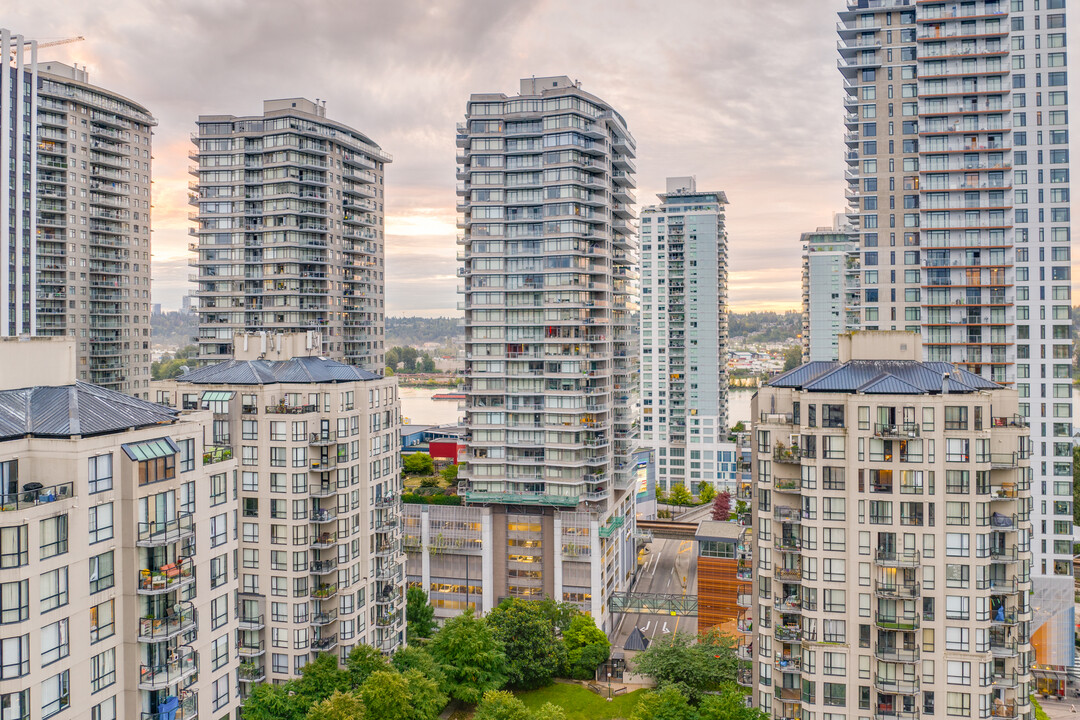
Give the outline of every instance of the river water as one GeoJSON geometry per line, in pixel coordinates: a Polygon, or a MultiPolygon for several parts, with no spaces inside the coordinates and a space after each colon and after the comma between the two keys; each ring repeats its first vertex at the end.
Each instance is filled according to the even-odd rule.
{"type": "MultiPolygon", "coordinates": [[[[463,412],[458,408],[464,401],[456,400],[432,400],[432,395],[439,393],[448,393],[454,391],[446,388],[438,388],[402,387],[400,393],[403,414],[413,425],[436,425],[460,423],[463,418],[463,412]]],[[[740,420],[750,426],[750,403],[754,389],[730,389],[729,394],[729,407],[730,413],[729,424],[733,425],[740,420]]]]}

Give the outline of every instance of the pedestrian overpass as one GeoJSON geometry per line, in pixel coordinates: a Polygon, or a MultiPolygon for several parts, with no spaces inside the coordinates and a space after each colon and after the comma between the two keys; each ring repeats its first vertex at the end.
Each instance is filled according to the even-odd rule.
{"type": "Polygon", "coordinates": [[[652,614],[672,616],[698,616],[698,600],[696,596],[669,594],[625,592],[613,594],[609,600],[609,610],[614,613],[645,614],[652,614]]]}

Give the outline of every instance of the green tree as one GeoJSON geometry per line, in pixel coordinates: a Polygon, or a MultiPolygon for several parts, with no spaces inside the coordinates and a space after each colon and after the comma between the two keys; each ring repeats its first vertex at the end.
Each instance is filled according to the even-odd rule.
{"type": "Polygon", "coordinates": [[[757,708],[753,707],[746,707],[744,699],[745,695],[741,688],[725,687],[719,694],[706,696],[702,701],[698,709],[700,720],[767,720],[767,715],[757,708]]]}
{"type": "Polygon", "coordinates": [[[783,371],[787,371],[796,368],[801,364],[802,358],[802,348],[798,345],[794,345],[785,349],[784,354],[784,362],[783,371]]]}
{"type": "Polygon", "coordinates": [[[536,602],[557,632],[562,633],[566,632],[574,618],[582,613],[576,606],[571,603],[561,601],[557,601],[549,596],[547,596],[542,600],[536,602]]]}
{"type": "Polygon", "coordinates": [[[396,671],[380,670],[370,674],[360,687],[359,696],[365,708],[368,717],[380,720],[413,720],[413,709],[410,702],[410,694],[408,682],[404,676],[396,671]]]}
{"type": "Polygon", "coordinates": [[[394,371],[391,367],[387,366],[384,371],[384,376],[387,377],[393,377],[394,375],[394,371]]]}
{"type": "Polygon", "coordinates": [[[301,677],[296,683],[294,690],[297,695],[307,699],[308,706],[327,698],[336,691],[347,692],[353,688],[350,673],[346,670],[340,668],[336,653],[321,653],[314,660],[303,667],[301,671],[301,677]]]}
{"type": "Polygon", "coordinates": [[[457,480],[459,468],[457,464],[452,464],[443,468],[440,472],[440,474],[445,482],[446,481],[448,485],[453,485],[457,480]]]}
{"type": "Polygon", "coordinates": [[[669,494],[667,502],[673,505],[682,505],[684,506],[692,504],[693,500],[688,489],[682,483],[674,484],[669,494]]]}
{"type": "Polygon", "coordinates": [[[434,471],[434,463],[429,453],[415,452],[403,456],[403,464],[406,474],[428,476],[432,475],[434,471]]]}
{"type": "Polygon", "coordinates": [[[710,482],[701,482],[698,486],[698,498],[701,503],[710,503],[716,495],[715,489],[710,482]]]}
{"type": "Polygon", "coordinates": [[[427,594],[418,586],[414,586],[407,589],[406,602],[407,638],[410,643],[419,638],[430,638],[434,628],[434,608],[430,605],[427,594]]]}
{"type": "Polygon", "coordinates": [[[744,422],[740,420],[732,427],[731,432],[734,433],[738,433],[745,432],[746,428],[744,422]]]}
{"type": "Polygon", "coordinates": [[[435,720],[446,706],[448,699],[447,695],[440,688],[436,681],[427,677],[417,669],[411,669],[400,675],[405,679],[409,692],[409,703],[412,711],[411,720],[435,720]]]}
{"type": "Polygon", "coordinates": [[[532,716],[533,720],[566,720],[566,714],[563,708],[550,702],[547,702],[532,712],[532,716]]]}
{"type": "Polygon", "coordinates": [[[444,622],[443,626],[435,635],[428,647],[430,654],[446,671],[448,693],[454,699],[471,704],[478,703],[486,691],[500,689],[506,682],[506,658],[503,646],[495,637],[491,629],[483,619],[476,618],[470,611],[444,622]]]}
{"type": "Polygon", "coordinates": [[[734,652],[734,640],[715,631],[698,635],[696,643],[692,635],[679,632],[655,638],[652,645],[634,658],[633,664],[636,673],[651,676],[660,688],[675,686],[682,690],[692,702],[696,702],[703,692],[718,690],[723,683],[735,683],[738,662],[734,652]]]}
{"type": "Polygon", "coordinates": [[[400,672],[405,673],[410,670],[415,670],[436,683],[442,692],[447,693],[447,684],[446,675],[442,666],[424,648],[414,645],[409,645],[399,649],[392,655],[391,664],[400,672]]]}
{"type": "Polygon", "coordinates": [[[346,661],[346,666],[352,688],[359,687],[373,673],[377,671],[388,671],[390,667],[385,657],[380,651],[366,644],[358,643],[350,653],[346,661]]]}
{"type": "Polygon", "coordinates": [[[667,687],[644,695],[638,703],[631,715],[631,720],[696,720],[697,714],[684,695],[678,689],[667,687]]]}
{"type": "Polygon", "coordinates": [[[532,720],[532,715],[524,703],[510,692],[504,691],[489,691],[484,694],[473,716],[473,720],[532,720]]]}
{"type": "Polygon", "coordinates": [[[306,698],[297,695],[294,690],[295,682],[291,681],[278,685],[261,683],[256,685],[252,690],[251,695],[244,701],[243,712],[245,720],[303,720],[309,708],[309,703],[306,698]]]}
{"type": "Polygon", "coordinates": [[[549,684],[560,666],[563,647],[555,635],[555,629],[539,602],[510,598],[502,602],[485,617],[496,639],[504,645],[507,661],[508,685],[521,689],[533,689],[549,684]]]}
{"type": "Polygon", "coordinates": [[[594,679],[596,668],[608,659],[611,645],[605,633],[597,627],[593,618],[580,612],[571,622],[563,637],[566,658],[565,663],[566,675],[572,678],[585,680],[594,679]]]}
{"type": "MultiPolygon", "coordinates": [[[[352,693],[344,693],[336,690],[331,696],[312,706],[305,717],[305,720],[364,720],[365,714],[363,705],[359,697],[352,693]]],[[[245,705],[244,716],[247,719],[247,710],[245,705]]]]}
{"type": "Polygon", "coordinates": [[[435,361],[430,355],[425,353],[421,360],[420,364],[418,367],[418,371],[426,373],[434,373],[436,369],[435,361]]]}

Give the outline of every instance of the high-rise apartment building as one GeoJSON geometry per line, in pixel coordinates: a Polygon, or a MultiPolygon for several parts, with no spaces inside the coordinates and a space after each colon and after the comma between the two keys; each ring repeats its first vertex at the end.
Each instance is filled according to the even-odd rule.
{"type": "Polygon", "coordinates": [[[1070,266],[1068,115],[1065,0],[850,0],[840,15],[840,68],[844,78],[850,218],[858,233],[862,279],[862,317],[851,329],[917,329],[923,335],[925,359],[951,363],[993,381],[1014,385],[1020,395],[1019,414],[1029,419],[1033,438],[1034,520],[1040,537],[1034,549],[1034,584],[1039,630],[1040,663],[1072,665],[1071,497],[1070,266]]]}
{"type": "Polygon", "coordinates": [[[564,76],[522,79],[518,96],[495,93],[472,95],[457,136],[459,195],[466,344],[468,457],[460,472],[461,494],[468,506],[490,513],[494,536],[490,597],[553,597],[578,603],[610,627],[606,605],[609,595],[624,588],[634,567],[634,494],[631,455],[636,446],[638,370],[635,337],[637,238],[632,206],[635,144],[620,113],[564,76]],[[589,557],[576,554],[579,545],[595,550],[589,557]]]}
{"type": "Polygon", "coordinates": [[[863,332],[842,337],[838,361],[812,362],[774,378],[754,396],[754,527],[756,634],[742,652],[753,657],[755,703],[775,718],[872,716],[881,720],[944,716],[1033,718],[1033,628],[1030,439],[1019,414],[1018,393],[949,363],[921,361],[923,345],[916,333],[863,332]]]}
{"type": "Polygon", "coordinates": [[[802,234],[802,354],[804,362],[837,359],[840,335],[852,324],[858,325],[862,296],[857,244],[848,229],[822,227],[815,231],[802,234]]]}
{"type": "Polygon", "coordinates": [[[680,484],[694,493],[702,481],[715,485],[721,477],[716,444],[727,440],[727,405],[728,385],[727,362],[727,235],[725,223],[726,194],[714,191],[697,191],[695,177],[668,177],[665,192],[657,196],[662,203],[642,208],[640,229],[642,289],[641,330],[642,445],[656,451],[658,488],[666,491],[680,484]]]}
{"type": "Polygon", "coordinates": [[[237,652],[246,663],[239,675],[244,697],[256,682],[292,679],[318,653],[333,652],[342,663],[356,644],[366,644],[388,653],[404,644],[404,573],[401,537],[400,410],[396,380],[319,356],[324,345],[316,334],[236,334],[233,360],[200,368],[177,379],[154,383],[157,401],[176,407],[208,409],[213,413],[213,426],[204,449],[204,463],[223,458],[239,458],[238,474],[207,489],[212,505],[239,509],[237,652]]]}
{"type": "Polygon", "coordinates": [[[235,596],[238,588],[235,572],[228,569],[237,556],[235,503],[227,487],[236,478],[236,458],[208,459],[204,443],[214,423],[210,412],[180,412],[78,380],[81,354],[74,339],[4,339],[0,339],[0,609],[3,673],[0,707],[5,718],[89,717],[155,720],[227,717],[238,711],[235,596]]]}
{"type": "Polygon", "coordinates": [[[197,177],[190,202],[197,207],[193,264],[199,268],[192,280],[198,284],[199,356],[203,363],[232,358],[235,336],[246,331],[294,332],[319,331],[323,344],[321,354],[381,374],[384,367],[384,170],[391,157],[361,132],[326,117],[325,105],[300,98],[264,101],[262,116],[200,115],[192,173],[197,177]]]}
{"type": "Polygon", "coordinates": [[[77,343],[78,379],[145,399],[150,379],[151,176],[153,116],[142,106],[114,92],[90,84],[86,70],[56,62],[38,62],[36,43],[0,28],[0,48],[6,68],[0,75],[0,215],[5,218],[0,244],[0,336],[36,335],[69,337],[77,343]]]}

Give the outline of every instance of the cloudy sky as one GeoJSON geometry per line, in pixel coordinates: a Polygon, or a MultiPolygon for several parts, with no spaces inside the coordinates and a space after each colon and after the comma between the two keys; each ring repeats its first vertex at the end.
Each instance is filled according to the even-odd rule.
{"type": "Polygon", "coordinates": [[[386,177],[387,309],[389,314],[455,315],[455,130],[470,92],[517,92],[519,77],[567,74],[621,111],[638,143],[638,199],[651,202],[667,176],[696,174],[700,188],[727,191],[731,263],[731,304],[734,310],[795,308],[799,302],[799,233],[831,222],[831,214],[843,207],[841,78],[836,68],[835,12],[843,0],[702,0],[698,2],[623,0],[286,0],[32,0],[2,0],[4,23],[15,32],[41,40],[83,35],[87,41],[41,51],[39,58],[87,64],[93,82],[143,103],[159,120],[155,141],[154,301],[176,308],[187,287],[187,198],[189,137],[199,114],[259,114],[262,99],[299,96],[326,100],[328,116],[365,132],[395,157],[386,177]]]}

